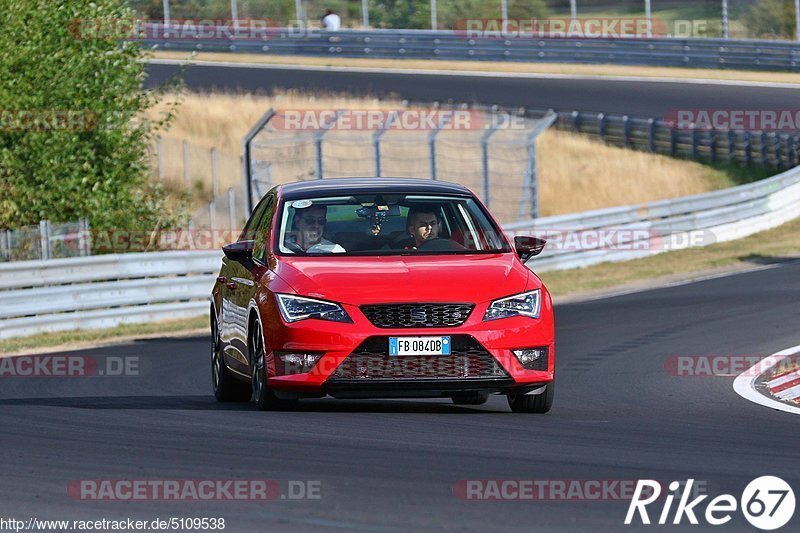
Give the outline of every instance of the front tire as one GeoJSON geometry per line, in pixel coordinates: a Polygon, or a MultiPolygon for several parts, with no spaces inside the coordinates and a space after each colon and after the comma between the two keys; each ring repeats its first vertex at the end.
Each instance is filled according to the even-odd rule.
{"type": "Polygon", "coordinates": [[[541,394],[534,395],[514,394],[512,393],[507,396],[509,406],[514,413],[536,413],[540,414],[547,413],[552,407],[554,395],[554,381],[545,385],[545,389],[541,394]]]}
{"type": "Polygon", "coordinates": [[[296,407],[298,401],[295,399],[286,399],[278,398],[269,387],[267,379],[266,356],[263,340],[262,330],[260,325],[260,321],[257,318],[253,323],[252,331],[250,332],[249,345],[252,364],[252,398],[254,402],[259,410],[290,410],[296,407]]]}
{"type": "Polygon", "coordinates": [[[212,309],[211,327],[212,343],[211,373],[213,392],[217,401],[222,402],[245,402],[250,400],[250,389],[245,382],[243,383],[232,376],[225,363],[222,352],[220,334],[216,319],[212,309]]]}

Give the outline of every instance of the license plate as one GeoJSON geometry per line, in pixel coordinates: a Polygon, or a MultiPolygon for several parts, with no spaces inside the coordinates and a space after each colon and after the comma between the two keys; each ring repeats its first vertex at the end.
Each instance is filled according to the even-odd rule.
{"type": "Polygon", "coordinates": [[[451,342],[449,336],[428,336],[424,337],[389,337],[389,355],[394,356],[417,355],[451,355],[451,342]]]}

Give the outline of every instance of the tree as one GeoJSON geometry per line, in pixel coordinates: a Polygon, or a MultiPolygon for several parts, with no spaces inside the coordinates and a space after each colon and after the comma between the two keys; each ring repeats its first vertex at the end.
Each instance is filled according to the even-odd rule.
{"type": "Polygon", "coordinates": [[[171,118],[156,122],[145,121],[143,112],[154,104],[160,95],[142,90],[144,51],[134,42],[119,43],[114,32],[120,29],[119,21],[132,18],[132,12],[122,7],[121,0],[26,0],[6,3],[0,13],[0,99],[0,227],[17,227],[48,219],[56,222],[88,217],[93,228],[157,229],[174,225],[178,220],[166,209],[162,188],[149,184],[148,151],[154,132],[171,118]]]}
{"type": "Polygon", "coordinates": [[[795,16],[793,0],[760,0],[751,6],[749,16],[744,19],[751,36],[761,38],[785,38],[792,39],[795,35],[795,16]]]}

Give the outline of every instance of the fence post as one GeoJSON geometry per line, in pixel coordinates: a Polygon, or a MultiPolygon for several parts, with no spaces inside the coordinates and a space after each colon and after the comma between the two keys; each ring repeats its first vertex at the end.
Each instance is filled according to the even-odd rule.
{"type": "Polygon", "coordinates": [[[781,140],[780,135],[773,133],[772,136],[772,142],[774,149],[774,153],[777,166],[781,167],[784,163],[781,145],[781,140]]]}
{"type": "Polygon", "coordinates": [[[630,135],[630,119],[628,115],[624,115],[622,118],[623,128],[623,140],[625,148],[631,148],[630,135]]]}
{"type": "Polygon", "coordinates": [[[232,232],[236,229],[235,200],[235,192],[232,187],[227,190],[228,198],[229,220],[229,228],[232,232]]]}
{"type": "Polygon", "coordinates": [[[691,156],[695,161],[698,157],[698,139],[697,130],[694,126],[691,131],[691,156]]]}
{"type": "Polygon", "coordinates": [[[216,227],[216,214],[215,201],[213,200],[208,203],[209,210],[210,224],[210,229],[213,231],[216,227]]]}
{"type": "Polygon", "coordinates": [[[648,148],[651,153],[655,153],[657,148],[656,145],[656,123],[655,119],[651,117],[652,118],[648,118],[648,148]]]}
{"type": "Polygon", "coordinates": [[[78,231],[78,248],[79,256],[84,256],[88,255],[87,251],[88,229],[88,219],[83,218],[78,221],[79,228],[78,231]]]}
{"type": "Polygon", "coordinates": [[[795,145],[795,140],[793,135],[787,135],[786,142],[786,147],[788,166],[791,168],[796,166],[796,156],[794,147],[795,145]]]}
{"type": "Polygon", "coordinates": [[[189,144],[185,139],[182,143],[183,169],[183,175],[184,187],[187,191],[189,188],[189,144]]]}
{"type": "Polygon", "coordinates": [[[769,158],[768,149],[767,133],[762,131],[760,137],[760,152],[761,162],[763,166],[768,166],[769,162],[769,158]]]}
{"type": "Polygon", "coordinates": [[[373,143],[374,161],[376,177],[381,177],[382,173],[380,145],[381,139],[394,120],[394,116],[391,114],[389,120],[373,134],[373,143]]]}
{"type": "Polygon", "coordinates": [[[50,247],[50,224],[49,220],[41,220],[39,224],[40,232],[41,260],[46,260],[50,259],[51,250],[50,247]]]}
{"type": "Polygon", "coordinates": [[[339,117],[343,114],[344,110],[337,110],[335,117],[329,122],[320,127],[315,136],[316,166],[316,179],[323,179],[323,157],[322,146],[323,138],[328,129],[329,129],[337,122],[339,117]]]}
{"type": "Polygon", "coordinates": [[[573,129],[576,133],[580,131],[579,122],[579,116],[580,118],[579,111],[575,110],[571,112],[572,125],[573,129]]]}
{"type": "Polygon", "coordinates": [[[437,124],[428,136],[429,148],[429,163],[431,179],[437,181],[436,147],[436,139],[443,126],[449,123],[450,118],[448,114],[444,119],[444,120],[437,124]]]}
{"type": "Polygon", "coordinates": [[[604,113],[600,113],[597,115],[598,121],[598,134],[601,141],[605,142],[606,126],[607,126],[606,121],[606,117],[604,113]]]}
{"type": "Polygon", "coordinates": [[[11,234],[10,230],[3,230],[0,236],[0,252],[2,255],[2,261],[11,261],[11,234]]]}
{"type": "Polygon", "coordinates": [[[497,128],[497,123],[491,125],[491,126],[481,138],[482,162],[483,186],[483,201],[488,209],[490,202],[489,164],[488,143],[490,138],[497,128]]]}

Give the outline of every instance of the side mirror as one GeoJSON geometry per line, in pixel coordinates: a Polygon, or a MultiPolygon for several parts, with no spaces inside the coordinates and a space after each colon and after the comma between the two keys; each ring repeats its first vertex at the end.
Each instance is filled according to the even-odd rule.
{"type": "Polygon", "coordinates": [[[532,257],[541,253],[546,245],[546,241],[540,238],[525,236],[514,236],[514,243],[516,252],[521,261],[524,263],[532,257]]]}
{"type": "Polygon", "coordinates": [[[222,249],[226,257],[232,260],[242,263],[247,263],[252,261],[253,244],[253,240],[245,240],[243,241],[239,241],[225,245],[222,249]]]}

